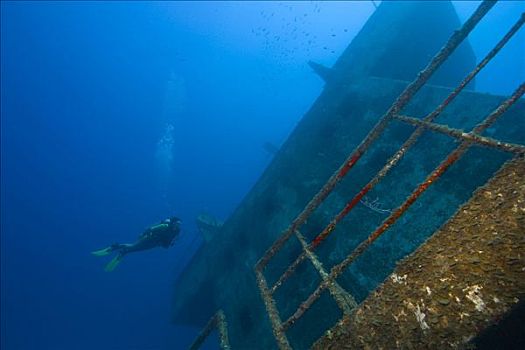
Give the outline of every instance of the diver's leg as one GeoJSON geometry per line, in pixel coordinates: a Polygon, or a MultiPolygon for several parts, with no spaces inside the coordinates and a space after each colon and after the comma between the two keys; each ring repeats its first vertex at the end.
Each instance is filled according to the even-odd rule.
{"type": "Polygon", "coordinates": [[[132,244],[125,244],[121,247],[120,251],[127,254],[128,253],[136,252],[149,249],[152,248],[148,246],[148,242],[147,240],[139,239],[138,241],[132,244]]]}
{"type": "Polygon", "coordinates": [[[93,255],[100,256],[105,256],[110,254],[115,251],[121,251],[127,249],[133,245],[129,244],[123,244],[115,243],[105,248],[101,249],[91,252],[93,255]]]}
{"type": "Polygon", "coordinates": [[[90,253],[96,256],[104,256],[108,255],[114,251],[113,244],[112,246],[108,246],[108,247],[93,251],[90,253]]]}

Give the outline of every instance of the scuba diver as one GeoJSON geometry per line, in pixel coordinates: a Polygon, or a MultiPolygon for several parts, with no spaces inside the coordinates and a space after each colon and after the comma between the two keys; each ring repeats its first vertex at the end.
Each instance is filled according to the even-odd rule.
{"type": "Polygon", "coordinates": [[[147,229],[141,234],[136,242],[131,244],[123,244],[115,243],[105,248],[94,251],[91,254],[98,256],[105,256],[117,251],[117,255],[105,266],[105,271],[109,272],[114,270],[118,265],[126,254],[139,251],[147,250],[156,247],[161,247],[168,248],[173,245],[176,238],[180,232],[180,226],[181,220],[175,217],[172,217],[161,222],[147,229]]]}

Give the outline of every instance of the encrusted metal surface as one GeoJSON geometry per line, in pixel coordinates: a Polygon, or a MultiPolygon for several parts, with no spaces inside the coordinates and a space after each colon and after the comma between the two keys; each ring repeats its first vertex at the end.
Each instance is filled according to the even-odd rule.
{"type": "Polygon", "coordinates": [[[447,126],[434,123],[430,123],[416,118],[399,115],[395,117],[395,118],[415,126],[421,126],[440,133],[445,134],[460,140],[476,143],[483,146],[495,148],[504,151],[519,154],[525,154],[525,146],[522,145],[504,142],[488,137],[481,136],[477,134],[466,132],[462,130],[451,128],[447,126]]]}
{"type": "Polygon", "coordinates": [[[516,159],[506,164],[484,187],[477,190],[469,202],[459,209],[455,216],[414,253],[400,263],[392,275],[373,293],[364,301],[352,316],[346,316],[314,345],[314,349],[424,349],[463,348],[481,330],[499,320],[508,310],[525,297],[525,163],[524,159],[516,159]]]}

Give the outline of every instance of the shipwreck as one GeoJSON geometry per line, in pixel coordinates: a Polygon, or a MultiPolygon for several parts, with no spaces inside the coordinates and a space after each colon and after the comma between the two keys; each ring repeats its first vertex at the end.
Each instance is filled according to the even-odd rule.
{"type": "MultiPolygon", "coordinates": [[[[331,68],[313,62],[309,64],[326,86],[237,209],[199,251],[177,281],[173,301],[173,322],[204,328],[192,347],[196,349],[215,327],[220,331],[220,347],[238,349],[342,349],[429,349],[462,348],[490,343],[490,339],[498,339],[498,329],[524,315],[525,277],[525,119],[524,82],[508,97],[474,92],[475,77],[523,26],[525,14],[516,14],[516,22],[486,56],[476,58],[466,38],[495,4],[485,0],[462,26],[450,2],[383,2],[331,68]]],[[[512,336],[512,327],[507,328],[507,338],[512,336]]]]}

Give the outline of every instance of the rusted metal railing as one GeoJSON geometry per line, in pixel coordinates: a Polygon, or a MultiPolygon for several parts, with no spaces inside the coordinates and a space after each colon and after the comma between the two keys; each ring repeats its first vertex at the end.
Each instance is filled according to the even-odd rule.
{"type": "Polygon", "coordinates": [[[512,143],[504,142],[488,137],[482,136],[473,132],[466,132],[462,130],[448,127],[449,126],[431,123],[416,118],[399,115],[394,118],[415,126],[421,126],[436,132],[448,135],[452,137],[460,140],[472,142],[484,146],[499,149],[508,152],[518,154],[525,154],[525,147],[521,145],[512,143]]]}
{"type": "MultiPolygon", "coordinates": [[[[330,293],[334,298],[337,304],[344,314],[349,314],[357,305],[357,303],[351,294],[347,293],[335,280],[327,285],[330,293]]],[[[330,275],[325,271],[321,263],[316,256],[309,248],[305,238],[297,229],[295,232],[297,238],[300,242],[304,252],[305,252],[315,268],[318,272],[322,280],[326,282],[330,275]]]]}
{"type": "Polygon", "coordinates": [[[484,1],[467,21],[460,30],[456,31],[441,50],[433,58],[426,68],[418,74],[417,78],[413,82],[409,84],[379,121],[360,144],[343,163],[340,167],[330,178],[323,187],[312,199],[305,208],[293,222],[265,253],[262,258],[258,261],[255,268],[259,270],[265,267],[269,261],[289,238],[297,228],[299,228],[313,212],[327,197],[341,180],[357,162],[384,130],[395,115],[399,113],[408,103],[411,99],[430,78],[432,75],[468,35],[477,24],[496,3],[493,1],[484,1]]]}
{"type": "MultiPolygon", "coordinates": [[[[462,81],[447,97],[437,108],[421,120],[412,118],[412,124],[420,127],[416,129],[395,154],[369,183],[363,187],[361,191],[354,197],[334,219],[312,242],[310,249],[315,249],[319,244],[323,240],[334,230],[336,225],[342,220],[381,179],[385,177],[388,173],[401,159],[409,148],[413,146],[422,134],[427,125],[439,116],[442,112],[459,94],[504,46],[525,22],[525,13],[520,18],[509,31],[475,68],[462,81]]],[[[289,277],[306,257],[303,251],[271,288],[272,294],[289,277]]],[[[507,144],[503,145],[495,140],[492,145],[509,149],[515,146],[511,144],[507,144]]],[[[492,141],[490,138],[478,137],[478,142],[483,144],[483,141],[492,141]]],[[[402,116],[396,115],[393,117],[397,119],[402,119],[402,116]]],[[[474,138],[477,136],[469,136],[474,138]]]]}
{"type": "Polygon", "coordinates": [[[255,266],[256,278],[271,322],[274,335],[281,350],[291,348],[285,333],[310,307],[320,296],[324,290],[328,289],[342,311],[347,314],[357,306],[355,299],[338,284],[336,280],[349,265],[360,255],[379,237],[394,224],[431,184],[435,181],[468,150],[471,145],[476,144],[518,154],[525,154],[525,146],[501,141],[480,135],[485,130],[491,125],[525,93],[525,84],[521,85],[514,93],[470,132],[451,128],[433,122],[442,112],[503,47],[525,22],[524,13],[509,31],[474,69],[463,80],[436,109],[421,120],[399,114],[442,63],[445,61],[493,6],[495,1],[484,1],[460,30],[456,31],[441,50],[433,58],[425,69],[418,74],[416,79],[405,89],[360,144],[349,156],[289,226],[265,253],[255,266]],[[401,206],[391,212],[389,216],[375,231],[341,262],[336,265],[327,273],[313,251],[330,235],[337,225],[362,199],[369,191],[381,181],[415,143],[426,129],[454,137],[462,142],[414,191],[401,206]],[[345,206],[309,244],[298,229],[328,196],[342,179],[394,119],[416,126],[416,129],[384,166],[345,206]],[[307,257],[321,276],[321,282],[315,290],[286,321],[282,321],[276,306],[273,294],[293,273],[307,257]],[[301,244],[303,250],[270,288],[263,272],[268,263],[294,233],[301,244]]]}
{"type": "Polygon", "coordinates": [[[215,328],[219,331],[219,336],[220,348],[223,350],[231,350],[228,335],[226,319],[223,310],[218,310],[211,318],[195,340],[190,346],[189,350],[196,350],[200,348],[206,339],[215,328]]]}
{"type": "MultiPolygon", "coordinates": [[[[365,240],[358,245],[351,254],[341,262],[332,268],[329,276],[323,280],[316,290],[304,301],[292,316],[282,324],[282,329],[285,330],[302,316],[307,309],[318,299],[323,291],[359,256],[378,238],[394,224],[408,209],[438,178],[444,174],[449,167],[462,157],[462,156],[474,142],[472,141],[463,141],[455,150],[451,152],[443,162],[428,176],[424,182],[419,185],[405,201],[402,205],[395,209],[389,217],[365,240]]],[[[505,101],[482,122],[473,129],[473,134],[478,134],[484,131],[490,126],[511,106],[525,93],[525,83],[518,88],[510,98],[505,101]]]]}

